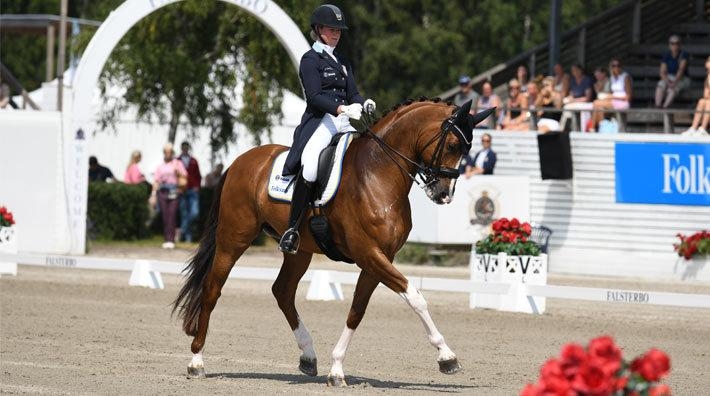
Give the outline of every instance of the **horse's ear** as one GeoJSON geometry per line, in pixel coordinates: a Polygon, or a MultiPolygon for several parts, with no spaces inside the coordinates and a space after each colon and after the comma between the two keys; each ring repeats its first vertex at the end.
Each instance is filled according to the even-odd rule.
{"type": "Polygon", "coordinates": [[[489,117],[496,109],[496,107],[492,107],[492,108],[487,109],[477,113],[477,114],[473,115],[469,115],[468,120],[470,126],[471,124],[471,129],[472,129],[482,121],[489,117]]]}

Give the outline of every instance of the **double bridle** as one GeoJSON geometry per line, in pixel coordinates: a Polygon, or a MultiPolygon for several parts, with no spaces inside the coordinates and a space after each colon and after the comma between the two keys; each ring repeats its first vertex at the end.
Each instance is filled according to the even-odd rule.
{"type": "Polygon", "coordinates": [[[363,115],[365,123],[365,133],[374,139],[382,149],[403,172],[417,185],[421,188],[426,188],[436,183],[442,178],[458,179],[459,175],[459,170],[455,168],[451,168],[442,166],[442,161],[445,148],[446,139],[449,133],[452,133],[459,139],[461,151],[461,155],[465,155],[470,150],[472,143],[455,123],[458,111],[442,122],[439,133],[434,136],[426,143],[422,149],[423,151],[437,140],[437,145],[428,164],[422,160],[418,163],[410,159],[388,144],[375,133],[371,130],[372,120],[369,112],[364,111],[363,115]],[[414,167],[416,171],[414,176],[395,159],[392,154],[396,155],[414,167]]]}

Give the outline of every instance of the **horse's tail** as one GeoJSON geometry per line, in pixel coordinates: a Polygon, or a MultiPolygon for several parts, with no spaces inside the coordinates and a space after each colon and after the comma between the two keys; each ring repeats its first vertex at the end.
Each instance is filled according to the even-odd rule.
{"type": "Polygon", "coordinates": [[[228,168],[221,178],[216,189],[211,208],[205,226],[205,230],[197,251],[183,270],[186,280],[173,303],[172,314],[178,311],[178,316],[183,319],[183,331],[190,336],[195,336],[197,332],[198,320],[202,305],[203,285],[208,274],[212,268],[216,247],[216,234],[222,190],[227,176],[228,168]]]}

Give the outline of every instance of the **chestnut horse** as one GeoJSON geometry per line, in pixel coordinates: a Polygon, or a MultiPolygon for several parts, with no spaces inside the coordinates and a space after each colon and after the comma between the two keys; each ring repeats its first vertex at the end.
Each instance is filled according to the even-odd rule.
{"type": "MultiPolygon", "coordinates": [[[[354,140],[345,155],[341,184],[336,197],[322,211],[329,219],[334,241],[341,252],[353,259],[361,270],[344,330],[332,353],[332,364],[328,377],[328,385],[345,386],[343,360],[355,330],[363,317],[371,295],[378,284],[382,283],[403,298],[422,320],[431,344],[438,349],[439,370],[450,375],[461,369],[456,356],[437,329],[428,311],[424,297],[392,264],[395,254],[404,244],[411,229],[411,215],[408,194],[414,181],[424,187],[429,198],[438,204],[450,203],[458,174],[457,167],[462,157],[471,147],[472,127],[491,112],[474,116],[469,115],[470,102],[459,108],[437,101],[422,99],[417,102],[410,101],[392,110],[375,124],[364,137],[354,140]]],[[[288,148],[278,145],[266,145],[251,149],[235,160],[220,181],[209,217],[205,236],[185,269],[186,280],[173,305],[173,311],[178,310],[186,334],[194,337],[190,348],[194,355],[188,367],[189,377],[204,377],[203,351],[210,317],[225,282],[234,264],[262,230],[274,236],[286,231],[290,205],[270,199],[267,192],[268,177],[274,158],[288,148]]],[[[309,266],[313,253],[321,253],[310,234],[302,225],[300,250],[294,255],[286,254],[272,291],[292,330],[301,351],[299,369],[310,377],[317,374],[316,355],[310,334],[298,315],[294,302],[297,285],[309,266]]]]}

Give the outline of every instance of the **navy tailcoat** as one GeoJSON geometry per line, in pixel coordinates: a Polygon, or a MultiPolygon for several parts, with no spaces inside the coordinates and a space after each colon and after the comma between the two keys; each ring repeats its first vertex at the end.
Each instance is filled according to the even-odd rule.
{"type": "Polygon", "coordinates": [[[334,53],[339,62],[332,58],[322,49],[320,53],[312,48],[302,56],[300,63],[299,73],[307,105],[300,124],[295,130],[293,143],[284,165],[283,175],[297,174],[301,167],[301,154],[308,141],[320,124],[323,117],[327,113],[337,117],[337,108],[341,105],[348,105],[354,103],[363,104],[365,100],[359,93],[353,75],[352,67],[341,55],[334,53]]]}

